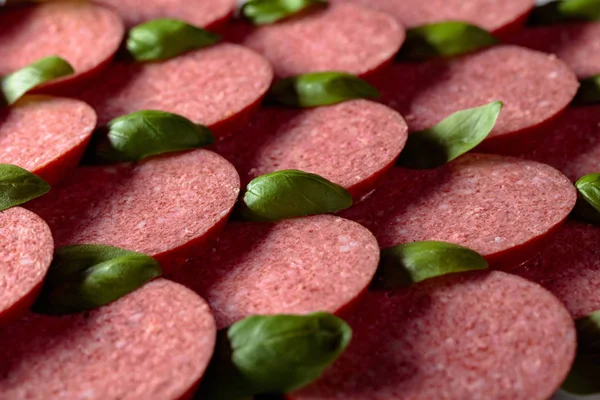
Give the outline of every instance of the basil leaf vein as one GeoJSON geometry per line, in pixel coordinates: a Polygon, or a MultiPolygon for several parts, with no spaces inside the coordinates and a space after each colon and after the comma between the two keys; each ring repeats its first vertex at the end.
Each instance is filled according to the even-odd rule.
{"type": "Polygon", "coordinates": [[[46,193],[51,189],[50,185],[42,178],[20,167],[9,164],[0,164],[0,211],[25,203],[46,193]]]}
{"type": "Polygon", "coordinates": [[[575,207],[573,211],[575,215],[590,222],[600,223],[600,173],[593,173],[580,178],[575,184],[578,191],[578,199],[575,207]]]}
{"type": "Polygon", "coordinates": [[[244,17],[256,25],[270,24],[289,17],[314,6],[324,6],[328,4],[328,0],[251,0],[242,5],[241,13],[244,17]]]}

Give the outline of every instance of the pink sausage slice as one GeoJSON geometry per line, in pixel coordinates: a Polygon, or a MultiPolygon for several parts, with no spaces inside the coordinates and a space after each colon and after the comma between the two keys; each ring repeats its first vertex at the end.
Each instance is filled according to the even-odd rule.
{"type": "Polygon", "coordinates": [[[10,107],[0,108],[0,163],[13,164],[26,169],[42,177],[52,185],[59,181],[77,165],[90,139],[96,124],[96,114],[90,106],[83,102],[73,99],[39,96],[26,96],[10,107]]]}
{"type": "Polygon", "coordinates": [[[74,67],[76,74],[44,86],[43,91],[63,89],[70,86],[81,84],[101,70],[109,63],[118,49],[124,34],[123,22],[118,15],[109,9],[86,1],[68,0],[46,2],[35,5],[4,10],[0,14],[0,75],[11,73],[41,58],[52,55],[57,55],[64,58],[74,67]]]}
{"type": "Polygon", "coordinates": [[[103,167],[82,167],[75,170],[73,175],[46,195],[28,203],[26,207],[43,217],[52,230],[57,247],[72,244],[102,244],[115,246],[151,255],[161,262],[164,270],[169,270],[171,264],[168,260],[200,247],[222,229],[237,199],[239,191],[239,178],[233,166],[217,154],[200,149],[187,152],[148,159],[137,164],[126,163],[103,167]]]}
{"type": "Polygon", "coordinates": [[[163,18],[172,18],[182,20],[194,25],[211,29],[219,26],[232,16],[236,5],[236,0],[188,0],[184,1],[178,0],[94,0],[97,2],[113,8],[118,12],[125,22],[127,27],[131,27],[152,19],[163,18]]]}
{"type": "Polygon", "coordinates": [[[248,114],[257,107],[271,84],[272,78],[272,71],[268,61],[259,55],[241,46],[230,44],[222,44],[185,54],[164,62],[140,64],[136,63],[116,63],[111,66],[102,80],[81,95],[81,99],[89,103],[97,112],[100,126],[106,125],[109,121],[119,116],[146,109],[150,109],[177,113],[195,122],[217,129],[243,122],[248,114]]]}
{"type": "Polygon", "coordinates": [[[438,60],[422,63],[408,63],[396,64],[373,82],[382,92],[383,102],[400,112],[406,120],[411,132],[430,128],[456,111],[483,105],[495,100],[504,101],[504,107],[493,130],[483,144],[486,150],[494,151],[507,140],[521,137],[534,131],[540,131],[567,107],[575,95],[579,84],[575,75],[565,64],[554,56],[515,46],[497,46],[469,55],[446,61],[438,60]]]}
{"type": "Polygon", "coordinates": [[[573,321],[564,306],[550,293],[539,286],[515,276],[496,271],[452,275],[423,282],[404,291],[370,292],[345,319],[353,327],[353,338],[347,350],[317,382],[287,397],[294,400],[430,400],[480,400],[546,400],[558,389],[569,370],[575,354],[576,336],[573,321]]]}
{"type": "Polygon", "coordinates": [[[377,190],[364,200],[340,215],[362,224],[373,232],[382,248],[415,241],[434,240],[450,242],[468,247],[482,254],[495,268],[512,268],[535,253],[540,245],[562,224],[574,206],[576,199],[575,188],[567,178],[552,167],[532,161],[494,155],[468,154],[442,167],[432,170],[409,170],[395,167],[377,190]]]}
{"type": "Polygon", "coordinates": [[[215,247],[189,260],[170,278],[191,288],[205,298],[211,306],[219,329],[224,328],[239,320],[254,314],[274,314],[283,313],[302,314],[320,311],[337,312],[355,300],[365,289],[374,275],[379,261],[379,250],[375,239],[371,233],[358,224],[329,214],[310,217],[285,220],[275,223],[230,223],[221,235],[215,247]]]}
{"type": "Polygon", "coordinates": [[[160,278],[113,303],[90,312],[64,317],[54,317],[30,314],[0,331],[0,398],[7,400],[27,399],[38,400],[51,398],[103,400],[108,399],[132,400],[136,399],[163,400],[189,399],[207,367],[214,349],[216,334],[216,327],[208,306],[200,297],[180,285],[160,278]]]}
{"type": "Polygon", "coordinates": [[[42,219],[33,213],[20,207],[15,207],[10,209],[0,212],[0,327],[24,314],[33,303],[41,288],[42,283],[53,257],[54,245],[50,229],[42,219]]]}
{"type": "Polygon", "coordinates": [[[280,108],[262,108],[248,125],[216,144],[215,150],[235,165],[241,176],[243,186],[259,175],[285,169],[297,169],[317,174],[348,189],[353,194],[364,193],[372,189],[392,166],[403,148],[407,138],[407,127],[403,118],[393,110],[372,101],[356,100],[331,106],[304,110],[296,110],[280,108]]]}
{"type": "Polygon", "coordinates": [[[264,55],[273,65],[277,77],[284,77],[319,71],[341,71],[361,76],[370,74],[389,63],[398,51],[405,38],[405,31],[391,16],[359,6],[350,4],[328,6],[324,9],[307,12],[291,19],[257,27],[248,22],[243,21],[231,23],[223,32],[227,39],[247,46],[264,55]]]}

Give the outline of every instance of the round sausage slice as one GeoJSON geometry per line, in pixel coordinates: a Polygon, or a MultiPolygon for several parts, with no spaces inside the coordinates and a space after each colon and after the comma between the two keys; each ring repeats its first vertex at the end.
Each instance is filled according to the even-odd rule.
{"type": "Polygon", "coordinates": [[[43,281],[53,257],[54,245],[50,230],[46,223],[37,215],[20,207],[13,207],[0,213],[0,327],[19,317],[32,305],[40,290],[43,281]]]}
{"type": "Polygon", "coordinates": [[[213,129],[225,128],[245,120],[246,116],[257,107],[271,84],[272,78],[272,70],[267,60],[254,52],[235,44],[221,44],[178,56],[168,61],[142,64],[136,63],[114,63],[107,72],[102,80],[81,95],[81,99],[89,103],[97,112],[100,126],[106,125],[110,120],[123,115],[142,110],[150,109],[177,113],[195,122],[206,125],[213,129]]]}
{"type": "Polygon", "coordinates": [[[370,74],[391,62],[405,38],[405,31],[391,16],[352,4],[339,4],[301,14],[293,18],[273,24],[256,27],[248,22],[240,21],[230,24],[224,32],[225,38],[249,47],[262,54],[272,63],[276,76],[284,77],[319,71],[341,71],[361,76],[370,74]]]}
{"type": "Polygon", "coordinates": [[[156,258],[167,271],[171,266],[169,260],[196,248],[217,234],[223,227],[237,199],[239,191],[239,178],[233,166],[217,154],[201,149],[188,152],[149,159],[136,164],[126,163],[102,167],[80,167],[62,184],[56,187],[46,195],[28,203],[27,207],[44,218],[52,230],[57,247],[72,244],[102,244],[115,246],[147,254],[156,258]]]}
{"type": "Polygon", "coordinates": [[[160,278],[111,304],[86,313],[62,317],[55,317],[30,314],[0,330],[0,355],[3,361],[0,365],[0,398],[8,400],[24,399],[39,400],[51,398],[102,400],[107,399],[124,399],[173,400],[188,399],[204,373],[214,350],[216,335],[216,327],[208,306],[199,296],[178,284],[160,278]]]}
{"type": "Polygon", "coordinates": [[[119,13],[129,28],[149,20],[160,18],[172,18],[182,20],[197,26],[212,29],[219,26],[232,16],[236,5],[236,0],[189,0],[185,1],[175,0],[94,0],[97,2],[111,7],[119,13]]]}
{"type": "Polygon", "coordinates": [[[504,101],[504,107],[493,130],[483,143],[484,149],[493,151],[504,148],[505,142],[526,136],[534,132],[543,132],[545,127],[568,106],[575,95],[579,85],[576,77],[568,67],[554,56],[515,46],[498,46],[448,61],[438,60],[422,63],[406,63],[396,64],[385,73],[378,76],[374,83],[382,92],[383,102],[400,112],[405,118],[411,132],[430,128],[456,111],[483,105],[496,100],[504,101]]]}
{"type": "Polygon", "coordinates": [[[564,221],[576,203],[576,191],[571,182],[563,175],[552,167],[536,162],[494,155],[468,154],[442,167],[432,170],[411,170],[394,168],[378,189],[360,203],[345,211],[341,215],[362,224],[374,233],[382,248],[415,241],[433,240],[450,242],[465,246],[482,254],[492,266],[499,268],[511,268],[535,253],[540,245],[545,242],[564,221]]]}
{"type": "Polygon", "coordinates": [[[85,150],[96,124],[96,114],[90,106],[83,102],[73,99],[39,96],[26,96],[10,107],[0,108],[0,163],[13,164],[28,170],[42,177],[52,185],[59,181],[77,165],[85,150]]]}
{"type": "Polygon", "coordinates": [[[353,329],[353,338],[346,352],[328,369],[319,381],[287,397],[294,400],[423,400],[430,399],[546,400],[558,389],[570,369],[576,351],[576,335],[573,321],[564,306],[550,293],[539,286],[516,276],[497,271],[450,275],[423,282],[403,291],[370,292],[345,319],[353,329]]]}
{"type": "Polygon", "coordinates": [[[216,151],[232,162],[240,173],[243,186],[259,175],[285,169],[297,169],[317,174],[348,189],[354,195],[367,192],[373,188],[393,165],[403,148],[407,138],[407,125],[399,114],[385,106],[365,100],[357,100],[330,106],[298,111],[285,108],[262,108],[249,124],[216,144],[216,151]]]}
{"type": "Polygon", "coordinates": [[[0,75],[11,73],[44,57],[56,55],[65,59],[74,67],[76,74],[44,85],[43,91],[57,90],[80,84],[101,70],[108,64],[120,46],[124,33],[123,23],[119,16],[109,9],[87,1],[67,0],[68,1],[47,2],[25,7],[17,7],[5,10],[0,13],[0,75]]]}
{"type": "Polygon", "coordinates": [[[376,240],[371,233],[358,224],[329,214],[310,217],[285,220],[274,223],[230,223],[220,236],[215,247],[187,261],[184,268],[179,268],[172,279],[189,287],[205,298],[211,306],[219,329],[224,328],[239,320],[254,314],[302,314],[319,311],[337,312],[352,302],[365,290],[375,273],[379,259],[379,251],[376,240]]]}

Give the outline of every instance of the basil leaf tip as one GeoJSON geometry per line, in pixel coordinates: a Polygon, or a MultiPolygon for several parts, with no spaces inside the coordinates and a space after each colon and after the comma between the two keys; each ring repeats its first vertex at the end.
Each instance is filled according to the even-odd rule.
{"type": "Polygon", "coordinates": [[[381,95],[377,89],[363,80],[351,74],[340,72],[315,72],[282,79],[274,83],[268,94],[268,100],[275,103],[295,107],[300,107],[307,108],[335,104],[350,100],[362,98],[367,99],[372,99],[377,98],[381,95]]]}
{"type": "Polygon", "coordinates": [[[438,167],[453,160],[471,150],[481,143],[491,132],[499,116],[503,106],[503,102],[497,101],[483,106],[464,110],[456,112],[445,119],[435,126],[431,128],[409,134],[405,147],[398,160],[397,164],[405,168],[418,169],[429,169],[438,167]]]}
{"type": "Polygon", "coordinates": [[[46,314],[59,315],[75,313],[96,308],[110,303],[130,293],[149,281],[161,275],[162,270],[158,262],[151,257],[143,254],[110,246],[100,245],[72,245],[59,248],[55,252],[53,261],[50,267],[40,295],[34,307],[35,311],[46,314]]]}
{"type": "Polygon", "coordinates": [[[578,106],[596,104],[600,103],[600,74],[595,76],[589,77],[581,80],[579,88],[573,101],[573,105],[578,106]]]}
{"type": "Polygon", "coordinates": [[[33,199],[41,196],[48,192],[51,188],[49,184],[42,178],[20,167],[9,164],[0,164],[0,212],[15,206],[23,204],[33,199]]]}
{"type": "Polygon", "coordinates": [[[402,61],[421,61],[437,57],[445,57],[459,55],[475,51],[476,50],[498,44],[499,42],[494,36],[485,30],[477,26],[464,22],[456,21],[446,22],[432,23],[413,28],[407,30],[406,40],[401,48],[397,58],[402,61]]]}
{"type": "Polygon", "coordinates": [[[156,61],[169,59],[186,52],[206,47],[212,45],[220,40],[220,36],[208,31],[179,20],[166,18],[162,18],[149,21],[136,26],[130,30],[126,43],[127,50],[136,61],[156,61]]]}
{"type": "Polygon", "coordinates": [[[351,207],[353,203],[351,195],[342,187],[318,175],[296,170],[282,170],[257,177],[249,183],[243,196],[243,217],[252,220],[272,221],[289,218],[335,212],[351,207]]]}
{"type": "Polygon", "coordinates": [[[527,22],[528,26],[547,25],[561,22],[576,21],[592,21],[600,19],[600,0],[562,0],[555,1],[536,7],[531,14],[527,22]]]}
{"type": "Polygon", "coordinates": [[[13,104],[25,94],[32,89],[49,81],[70,75],[75,72],[72,66],[62,58],[57,56],[48,56],[37,61],[21,69],[2,77],[0,81],[4,102],[9,105],[13,104]]]}
{"type": "Polygon", "coordinates": [[[580,178],[575,184],[578,191],[578,199],[575,207],[573,213],[578,217],[589,222],[596,223],[600,223],[600,173],[593,173],[580,178]]]}
{"type": "Polygon", "coordinates": [[[250,0],[243,5],[241,11],[242,16],[256,25],[270,24],[289,17],[315,6],[323,6],[328,4],[328,0],[250,0]]]}

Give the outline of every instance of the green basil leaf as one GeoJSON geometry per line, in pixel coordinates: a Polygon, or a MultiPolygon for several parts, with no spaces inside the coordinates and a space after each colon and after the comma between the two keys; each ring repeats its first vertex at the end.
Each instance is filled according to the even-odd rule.
{"type": "Polygon", "coordinates": [[[0,211],[28,202],[28,201],[41,196],[49,191],[51,187],[47,182],[38,176],[20,167],[9,164],[0,164],[0,211]]]}
{"type": "Polygon", "coordinates": [[[110,163],[124,161],[138,161],[151,156],[171,152],[187,150],[208,145],[214,142],[214,138],[210,130],[204,126],[195,124],[182,116],[162,111],[145,110],[132,113],[115,119],[109,122],[106,138],[96,139],[91,143],[91,155],[87,155],[94,163],[110,163]]]}
{"type": "Polygon", "coordinates": [[[573,105],[587,105],[600,103],[600,74],[595,76],[589,77],[581,80],[579,89],[573,101],[573,105]]]}
{"type": "Polygon", "coordinates": [[[586,317],[580,318],[575,321],[577,330],[578,340],[578,352],[586,354],[596,354],[600,355],[600,311],[596,311],[586,317]]]}
{"type": "Polygon", "coordinates": [[[448,117],[435,126],[431,128],[409,134],[407,142],[398,160],[398,164],[404,167],[415,169],[429,169],[438,167],[452,160],[469,151],[481,143],[491,132],[503,107],[503,102],[497,101],[480,107],[458,111],[448,117]]]}
{"type": "Polygon", "coordinates": [[[140,253],[104,245],[72,245],[57,249],[50,267],[41,293],[33,309],[44,314],[57,315],[75,313],[96,308],[110,303],[130,293],[156,277],[162,275],[162,270],[158,262],[151,257],[140,253]]]}
{"type": "Polygon", "coordinates": [[[206,47],[212,45],[220,40],[220,36],[205,30],[175,19],[162,18],[164,19],[156,19],[143,23],[132,28],[129,33],[126,43],[126,47],[135,60],[140,61],[149,61],[164,60],[172,58],[186,52],[206,47]]]}
{"type": "Polygon", "coordinates": [[[590,222],[600,223],[600,173],[593,173],[580,178],[575,184],[578,191],[578,200],[573,211],[574,214],[579,217],[590,222]]]}
{"type": "Polygon", "coordinates": [[[488,269],[488,262],[478,253],[465,247],[450,243],[430,241],[422,241],[402,244],[382,250],[380,264],[375,278],[372,284],[372,288],[386,290],[407,287],[415,283],[428,279],[448,274],[476,270],[488,269]]]}
{"type": "Polygon", "coordinates": [[[421,61],[433,58],[453,56],[468,53],[483,48],[495,45],[499,43],[497,39],[484,29],[468,23],[456,21],[450,22],[443,22],[428,24],[413,28],[407,30],[406,39],[398,55],[398,59],[402,61],[421,61]]]}
{"type": "Polygon", "coordinates": [[[257,177],[249,183],[243,196],[245,218],[255,220],[275,221],[281,219],[336,212],[350,207],[353,202],[351,195],[342,187],[318,175],[296,170],[282,170],[257,177]]]}
{"type": "Polygon", "coordinates": [[[7,104],[13,104],[20,98],[30,90],[42,84],[52,80],[70,75],[75,72],[72,66],[65,60],[57,56],[48,56],[37,61],[21,69],[3,77],[1,80],[1,86],[4,99],[7,104]]]}
{"type": "Polygon", "coordinates": [[[302,11],[315,6],[324,6],[328,4],[328,0],[251,0],[242,5],[241,14],[255,25],[270,24],[285,18],[290,17],[302,11]]]}
{"type": "Polygon", "coordinates": [[[600,0],[562,0],[555,1],[536,7],[531,14],[528,21],[528,25],[532,26],[541,25],[545,25],[568,21],[592,21],[600,19],[600,0]]]}
{"type": "Polygon", "coordinates": [[[268,99],[275,103],[296,107],[302,107],[307,108],[334,104],[354,99],[364,98],[368,99],[377,98],[381,95],[378,90],[363,80],[353,75],[339,72],[315,72],[291,77],[280,80],[273,85],[268,94],[268,99]]]}
{"type": "Polygon", "coordinates": [[[594,354],[578,354],[576,357],[570,372],[562,386],[562,390],[577,395],[587,395],[600,393],[600,381],[598,378],[600,375],[600,355],[594,354]]]}

